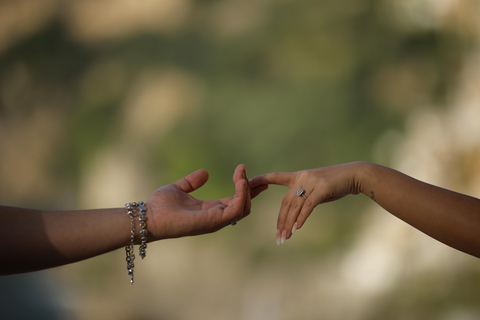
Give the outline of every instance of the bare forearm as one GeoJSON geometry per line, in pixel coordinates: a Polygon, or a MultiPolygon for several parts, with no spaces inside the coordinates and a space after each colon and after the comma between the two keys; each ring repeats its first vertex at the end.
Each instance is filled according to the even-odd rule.
{"type": "MultiPolygon", "coordinates": [[[[145,221],[144,216],[140,214],[134,223],[134,229],[132,234],[130,217],[123,208],[76,211],[43,211],[0,206],[0,240],[3,245],[0,249],[1,262],[0,267],[0,274],[18,273],[38,270],[74,262],[96,256],[129,244],[133,233],[135,243],[151,242],[163,239],[197,235],[213,232],[247,216],[250,212],[250,193],[245,166],[238,165],[234,173],[235,195],[217,200],[201,201],[188,194],[203,186],[208,181],[208,172],[204,169],[197,170],[174,183],[161,187],[152,193],[146,203],[146,225],[141,226],[141,221],[145,221]]],[[[255,190],[259,192],[266,189],[264,185],[255,190]]]]}
{"type": "Polygon", "coordinates": [[[431,185],[417,180],[392,169],[369,163],[360,163],[360,184],[361,192],[370,197],[385,209],[394,215],[432,237],[450,246],[480,258],[480,200],[475,198],[431,185]]]}
{"type": "Polygon", "coordinates": [[[0,267],[0,273],[4,274],[33,271],[66,264],[96,256],[121,247],[128,243],[130,223],[124,209],[107,209],[76,211],[44,211],[5,207],[0,207],[0,238],[5,245],[0,250],[5,262],[0,267]]]}

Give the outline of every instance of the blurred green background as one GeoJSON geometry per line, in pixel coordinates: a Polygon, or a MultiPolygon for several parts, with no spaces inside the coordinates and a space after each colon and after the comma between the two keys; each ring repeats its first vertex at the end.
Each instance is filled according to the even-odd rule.
{"type": "MultiPolygon", "coordinates": [[[[372,161],[395,168],[424,181],[480,197],[480,3],[475,0],[341,0],[337,1],[289,0],[150,0],[139,2],[126,0],[1,0],[0,9],[0,202],[5,205],[57,209],[120,207],[126,202],[145,200],[155,188],[173,182],[201,167],[210,171],[210,181],[193,195],[204,200],[233,195],[232,173],[237,164],[244,163],[250,176],[272,171],[292,171],[359,160],[372,161]]],[[[148,259],[137,262],[135,286],[129,284],[122,250],[72,265],[22,276],[0,277],[3,319],[256,319],[269,320],[310,319],[418,319],[467,320],[480,318],[480,269],[478,260],[440,244],[386,213],[362,195],[319,206],[304,227],[285,246],[275,246],[276,217],[286,188],[273,187],[253,201],[252,214],[237,225],[206,236],[163,241],[149,245],[148,259]]]]}

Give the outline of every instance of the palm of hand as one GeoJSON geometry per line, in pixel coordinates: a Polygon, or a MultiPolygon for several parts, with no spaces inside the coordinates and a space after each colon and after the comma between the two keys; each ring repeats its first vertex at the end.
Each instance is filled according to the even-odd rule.
{"type": "Polygon", "coordinates": [[[224,212],[228,213],[233,197],[216,200],[203,201],[195,198],[178,187],[172,184],[158,189],[151,195],[147,203],[150,212],[151,212],[149,224],[150,231],[155,239],[172,238],[183,236],[195,235],[217,231],[219,229],[225,226],[221,222],[224,212]]]}
{"type": "Polygon", "coordinates": [[[149,198],[147,202],[147,222],[149,233],[149,241],[208,233],[216,231],[228,225],[232,221],[248,215],[250,211],[250,193],[244,165],[238,165],[232,178],[235,184],[235,196],[225,198],[217,200],[201,201],[188,194],[204,185],[208,179],[208,172],[202,168],[186,176],[175,183],[157,189],[149,198]]]}

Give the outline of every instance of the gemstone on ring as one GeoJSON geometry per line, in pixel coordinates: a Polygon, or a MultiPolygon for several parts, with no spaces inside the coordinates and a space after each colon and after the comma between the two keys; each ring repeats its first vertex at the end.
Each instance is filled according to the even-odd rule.
{"type": "Polygon", "coordinates": [[[231,226],[235,226],[237,223],[237,219],[234,219],[230,224],[231,226]]]}
{"type": "Polygon", "coordinates": [[[305,190],[302,188],[301,188],[297,190],[296,194],[297,196],[301,196],[305,198],[306,200],[307,198],[304,193],[305,193],[305,190]]]}

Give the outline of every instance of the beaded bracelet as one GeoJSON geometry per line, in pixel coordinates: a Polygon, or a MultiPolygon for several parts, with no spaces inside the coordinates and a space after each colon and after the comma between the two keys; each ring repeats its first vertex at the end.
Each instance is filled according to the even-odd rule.
{"type": "Polygon", "coordinates": [[[135,283],[134,282],[134,271],[135,263],[134,265],[135,256],[134,252],[135,232],[135,223],[134,217],[136,217],[135,208],[139,208],[139,214],[141,242],[139,254],[143,259],[146,255],[146,240],[147,233],[146,220],[147,220],[145,203],[142,201],[139,202],[128,203],[125,205],[126,211],[130,218],[130,244],[125,247],[126,254],[127,268],[127,273],[130,277],[131,284],[135,283]]]}

